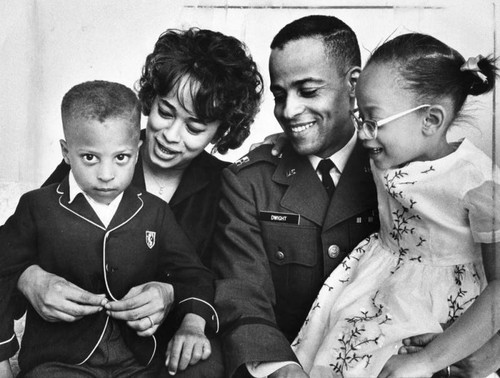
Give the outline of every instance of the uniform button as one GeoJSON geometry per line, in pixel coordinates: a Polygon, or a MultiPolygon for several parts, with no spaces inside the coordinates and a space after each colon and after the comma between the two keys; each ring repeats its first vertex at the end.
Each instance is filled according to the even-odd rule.
{"type": "Polygon", "coordinates": [[[276,254],[276,258],[279,260],[283,260],[285,258],[285,254],[281,251],[277,251],[276,254]]]}
{"type": "Polygon", "coordinates": [[[328,255],[330,258],[334,258],[338,257],[339,253],[340,253],[340,249],[338,245],[330,245],[328,249],[328,255]]]}

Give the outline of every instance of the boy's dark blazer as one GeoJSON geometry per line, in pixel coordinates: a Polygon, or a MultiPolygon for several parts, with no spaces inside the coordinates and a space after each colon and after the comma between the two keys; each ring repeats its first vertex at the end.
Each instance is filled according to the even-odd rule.
{"type": "MultiPolygon", "coordinates": [[[[84,197],[80,193],[70,204],[68,179],[66,177],[60,185],[54,184],[28,193],[22,196],[15,213],[4,225],[0,233],[0,244],[2,248],[0,256],[0,338],[5,340],[12,331],[12,307],[7,299],[15,289],[19,276],[28,266],[36,264],[45,270],[62,277],[84,289],[94,293],[106,293],[109,299],[120,299],[134,286],[151,281],[169,282],[174,286],[175,300],[179,316],[188,312],[200,313],[207,320],[207,324],[215,329],[216,315],[210,312],[204,302],[213,303],[213,278],[209,270],[203,267],[191,244],[176,222],[173,214],[165,202],[154,196],[132,186],[126,189],[116,213],[108,227],[104,227],[84,197]]],[[[26,371],[45,361],[60,361],[76,364],[82,362],[88,357],[99,340],[110,317],[103,311],[71,323],[58,322],[50,323],[43,320],[29,305],[26,326],[19,360],[21,369],[26,371]]],[[[153,337],[140,337],[123,322],[116,321],[120,326],[125,341],[141,363],[148,364],[158,349],[157,340],[153,337]]]]}
{"type": "MultiPolygon", "coordinates": [[[[215,227],[217,210],[221,194],[221,177],[223,169],[229,165],[229,163],[218,159],[204,151],[194,159],[193,159],[182,176],[181,181],[169,204],[177,221],[194,246],[203,263],[208,267],[211,259],[209,246],[215,227]]],[[[61,182],[68,173],[70,168],[63,160],[43,185],[61,182]]],[[[132,184],[138,188],[146,190],[141,156],[140,155],[135,168],[132,184]]],[[[140,139],[144,140],[145,136],[144,130],[142,130],[140,139]]]]}
{"type": "Polygon", "coordinates": [[[216,306],[221,319],[221,327],[226,367],[229,376],[247,362],[280,361],[295,360],[290,344],[304,321],[311,305],[326,277],[362,239],[378,229],[377,198],[366,152],[358,142],[342,174],[331,201],[317,175],[306,156],[299,156],[290,146],[278,157],[271,156],[270,146],[261,146],[223,171],[223,195],[220,207],[220,218],[214,239],[213,268],[216,275],[216,306]]]}

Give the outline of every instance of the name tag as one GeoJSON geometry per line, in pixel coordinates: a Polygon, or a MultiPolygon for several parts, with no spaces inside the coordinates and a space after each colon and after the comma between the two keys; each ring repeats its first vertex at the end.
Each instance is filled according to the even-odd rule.
{"type": "Polygon", "coordinates": [[[260,215],[259,219],[262,221],[281,223],[294,224],[299,225],[300,221],[300,216],[299,214],[287,213],[276,212],[260,211],[260,215]]]}

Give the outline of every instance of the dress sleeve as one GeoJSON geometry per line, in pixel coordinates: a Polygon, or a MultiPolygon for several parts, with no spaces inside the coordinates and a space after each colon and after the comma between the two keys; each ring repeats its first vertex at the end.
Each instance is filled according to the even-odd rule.
{"type": "Polygon", "coordinates": [[[470,226],[474,240],[479,243],[495,243],[500,242],[500,181],[497,167],[494,174],[478,183],[471,189],[466,192],[464,199],[465,206],[468,211],[470,226]]]}

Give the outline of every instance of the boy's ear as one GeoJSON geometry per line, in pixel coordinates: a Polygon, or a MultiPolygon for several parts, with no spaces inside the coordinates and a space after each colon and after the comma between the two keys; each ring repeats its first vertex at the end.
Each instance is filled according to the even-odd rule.
{"type": "Polygon", "coordinates": [[[427,113],[423,121],[423,126],[422,130],[425,135],[433,135],[439,131],[444,129],[445,121],[447,117],[447,113],[445,108],[440,105],[432,105],[427,109],[427,113]]]}
{"type": "Polygon", "coordinates": [[[361,68],[357,66],[354,66],[347,72],[346,77],[348,81],[349,91],[349,95],[351,98],[355,98],[355,90],[358,79],[361,72],[361,68]]]}
{"type": "Polygon", "coordinates": [[[67,143],[65,140],[61,139],[60,142],[61,150],[63,157],[63,158],[66,163],[66,164],[70,165],[69,152],[68,148],[67,143]]]}

